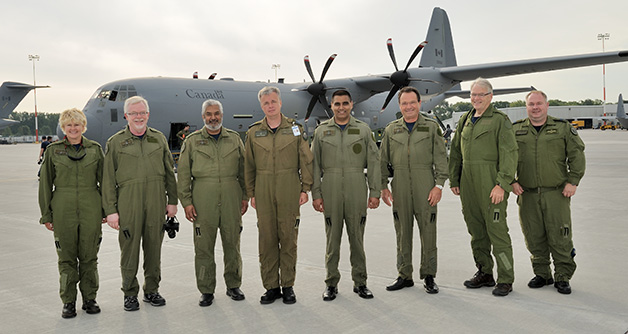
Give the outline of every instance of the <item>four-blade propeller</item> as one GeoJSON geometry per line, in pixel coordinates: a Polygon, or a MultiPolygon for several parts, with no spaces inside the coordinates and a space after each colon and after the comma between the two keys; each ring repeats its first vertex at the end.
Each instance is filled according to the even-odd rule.
{"type": "Polygon", "coordinates": [[[392,61],[395,67],[395,72],[388,77],[393,85],[388,95],[382,108],[382,112],[385,109],[398,90],[404,87],[409,85],[410,81],[418,81],[422,79],[415,79],[410,77],[407,70],[418,54],[424,48],[427,43],[427,40],[419,44],[412,54],[405,68],[401,72],[397,65],[396,59],[392,43],[392,38],[387,39],[387,47],[392,61]]]}
{"type": "Polygon", "coordinates": [[[326,97],[326,93],[328,90],[345,89],[341,87],[327,87],[323,81],[327,72],[337,55],[338,54],[332,54],[327,61],[324,67],[319,81],[317,82],[314,76],[310,63],[308,54],[304,57],[304,61],[306,69],[313,82],[306,89],[299,89],[302,91],[306,91],[312,95],[312,97],[308,106],[305,118],[306,122],[309,118],[313,109],[318,101],[327,112],[327,116],[331,118],[333,115],[326,97]]]}

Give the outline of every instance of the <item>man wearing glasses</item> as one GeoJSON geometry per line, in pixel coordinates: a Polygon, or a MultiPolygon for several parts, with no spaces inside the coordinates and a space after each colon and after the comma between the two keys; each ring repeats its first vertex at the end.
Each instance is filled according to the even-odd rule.
{"type": "Polygon", "coordinates": [[[177,212],[177,204],[178,200],[172,158],[165,136],[160,132],[147,126],[149,115],[149,105],[143,97],[135,96],[125,100],[124,111],[128,126],[114,135],[107,141],[104,165],[102,193],[103,206],[109,226],[119,231],[119,241],[121,252],[122,291],[124,292],[124,310],[133,311],[140,309],[137,297],[139,285],[136,277],[139,263],[140,243],[144,254],[144,296],[143,300],[154,306],[163,306],[167,302],[158,292],[161,277],[160,268],[161,245],[164,233],[163,227],[165,219],[164,213],[173,218],[177,212]]]}
{"type": "Polygon", "coordinates": [[[478,270],[472,278],[463,283],[468,288],[479,288],[483,286],[495,286],[493,275],[494,262],[491,253],[491,247],[497,264],[498,281],[492,293],[496,296],[506,296],[511,292],[514,275],[512,247],[506,220],[508,193],[512,190],[517,164],[517,145],[512,125],[507,115],[494,108],[491,104],[492,96],[492,86],[488,80],[479,77],[471,84],[471,101],[474,108],[461,117],[451,148],[449,165],[450,185],[452,192],[461,197],[463,215],[470,235],[473,255],[478,270]]]}

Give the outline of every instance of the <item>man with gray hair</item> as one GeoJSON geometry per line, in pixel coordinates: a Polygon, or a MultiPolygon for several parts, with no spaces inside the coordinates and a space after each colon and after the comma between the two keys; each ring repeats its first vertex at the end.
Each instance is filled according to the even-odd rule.
{"type": "Polygon", "coordinates": [[[164,233],[163,227],[165,219],[164,211],[169,218],[176,215],[178,202],[172,156],[165,137],[162,133],[147,126],[149,115],[149,105],[143,97],[135,96],[125,100],[124,111],[128,123],[127,127],[110,137],[106,144],[102,188],[102,204],[109,226],[119,231],[119,241],[121,252],[122,291],[124,292],[124,310],[133,311],[140,309],[137,295],[139,291],[137,276],[141,246],[144,256],[144,296],[143,300],[154,306],[163,306],[166,302],[158,291],[161,274],[160,267],[161,249],[164,233]]]}
{"type": "Polygon", "coordinates": [[[513,258],[512,246],[506,219],[506,212],[509,192],[513,189],[511,185],[514,181],[517,164],[517,146],[512,124],[507,115],[499,111],[491,105],[492,95],[492,85],[486,79],[478,78],[471,84],[471,102],[474,108],[461,117],[451,146],[449,166],[450,186],[453,193],[461,197],[463,215],[470,235],[473,255],[478,270],[472,278],[463,283],[468,288],[479,288],[483,286],[495,286],[493,275],[494,260],[491,256],[491,248],[496,261],[498,277],[497,284],[492,293],[496,296],[506,296],[511,292],[514,279],[513,258]]]}
{"type": "Polygon", "coordinates": [[[247,194],[251,201],[251,205],[257,212],[259,235],[259,256],[261,276],[266,293],[260,299],[260,304],[270,304],[281,297],[286,305],[296,303],[296,296],[293,289],[296,274],[297,240],[300,217],[300,206],[308,201],[307,192],[311,190],[313,181],[312,170],[312,155],[302,126],[293,119],[287,118],[280,112],[282,105],[279,88],[268,86],[258,92],[258,98],[265,117],[249,127],[245,144],[245,177],[247,194]]]}
{"type": "Polygon", "coordinates": [[[183,143],[178,165],[178,192],[181,203],[184,208],[186,217],[194,226],[195,267],[197,286],[201,294],[199,305],[203,307],[212,305],[216,283],[216,264],[214,258],[214,250],[218,227],[220,230],[224,259],[224,275],[227,296],[234,300],[242,300],[246,297],[240,289],[242,277],[242,263],[240,251],[240,235],[242,228],[242,216],[248,208],[244,179],[244,146],[238,132],[222,127],[223,107],[219,101],[210,99],[204,102],[201,109],[204,127],[190,134],[183,143]]]}

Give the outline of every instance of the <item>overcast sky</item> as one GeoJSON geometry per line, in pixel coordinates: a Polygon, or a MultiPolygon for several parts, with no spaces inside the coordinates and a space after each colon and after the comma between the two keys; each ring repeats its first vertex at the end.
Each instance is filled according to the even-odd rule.
{"type": "MultiPolygon", "coordinates": [[[[28,60],[29,53],[41,56],[36,65],[37,84],[53,87],[37,91],[38,112],[57,112],[73,107],[82,108],[97,88],[106,83],[119,79],[150,76],[190,77],[195,70],[202,79],[217,71],[219,77],[231,77],[237,80],[256,81],[275,80],[271,64],[280,64],[279,76],[290,82],[310,81],[303,64],[303,56],[309,54],[315,76],[319,76],[326,59],[333,53],[339,54],[326,77],[333,78],[389,73],[394,69],[386,49],[386,39],[392,36],[398,63],[404,64],[415,47],[425,38],[432,10],[436,5],[446,10],[451,24],[458,65],[465,65],[501,61],[598,52],[602,52],[602,42],[597,40],[598,33],[611,33],[611,38],[604,43],[606,51],[628,50],[628,0],[593,1],[456,1],[334,0],[218,1],[198,0],[176,1],[167,0],[51,1],[3,1],[0,22],[0,81],[33,82],[32,62],[28,60]]],[[[490,80],[496,88],[534,86],[547,92],[550,97],[563,100],[602,99],[602,65],[584,68],[515,76],[490,80]]],[[[628,62],[608,65],[606,69],[607,102],[616,102],[618,93],[628,94],[628,62]]],[[[17,111],[34,111],[32,93],[17,107],[17,111]]],[[[496,97],[508,101],[523,99],[523,93],[496,97]]],[[[468,89],[468,81],[462,87],[468,89]]]]}

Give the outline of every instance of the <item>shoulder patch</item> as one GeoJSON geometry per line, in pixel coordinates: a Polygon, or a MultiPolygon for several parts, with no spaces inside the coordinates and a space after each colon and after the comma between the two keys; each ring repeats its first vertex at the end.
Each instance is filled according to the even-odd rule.
{"type": "Polygon", "coordinates": [[[576,136],[578,136],[578,133],[575,127],[571,126],[571,133],[576,136]]]}

